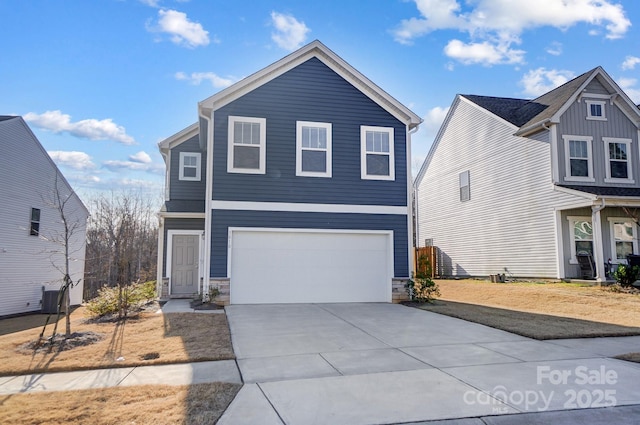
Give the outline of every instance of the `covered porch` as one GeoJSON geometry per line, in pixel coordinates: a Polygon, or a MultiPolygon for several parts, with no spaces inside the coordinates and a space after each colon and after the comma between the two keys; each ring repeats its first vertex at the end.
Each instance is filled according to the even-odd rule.
{"type": "Polygon", "coordinates": [[[591,261],[594,273],[590,278],[598,282],[614,281],[613,273],[619,264],[627,264],[629,256],[640,254],[638,240],[640,213],[640,189],[589,187],[582,186],[578,191],[576,187],[562,188],[584,198],[584,201],[555,210],[556,217],[558,264],[558,277],[572,279],[588,278],[584,273],[586,261],[591,261]]]}

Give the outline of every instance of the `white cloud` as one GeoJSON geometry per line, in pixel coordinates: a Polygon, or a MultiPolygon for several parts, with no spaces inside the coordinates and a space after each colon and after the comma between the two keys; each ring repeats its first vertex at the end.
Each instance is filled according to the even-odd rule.
{"type": "Polygon", "coordinates": [[[154,32],[161,32],[169,34],[173,43],[191,48],[208,45],[210,41],[208,35],[208,31],[204,30],[200,23],[190,21],[185,13],[169,9],[162,9],[158,11],[158,21],[157,26],[153,27],[148,25],[147,30],[154,32]]]}
{"type": "Polygon", "coordinates": [[[274,26],[276,31],[272,33],[271,37],[274,42],[280,47],[287,50],[294,50],[301,46],[305,42],[307,33],[311,30],[306,26],[304,22],[298,21],[294,16],[283,14],[276,12],[271,12],[272,25],[274,26]]]}
{"type": "Polygon", "coordinates": [[[523,63],[525,51],[510,49],[510,43],[503,43],[493,44],[489,41],[485,41],[480,43],[470,43],[466,44],[459,40],[453,39],[445,46],[444,51],[447,56],[464,64],[481,64],[485,65],[508,64],[523,63]]]}
{"type": "Polygon", "coordinates": [[[92,162],[91,157],[87,154],[83,152],[75,151],[49,151],[48,154],[53,159],[56,164],[78,170],[84,170],[91,169],[95,168],[95,164],[92,162]]]}
{"type": "Polygon", "coordinates": [[[159,7],[160,0],[138,0],[142,3],[148,6],[156,8],[159,7]]]}
{"type": "Polygon", "coordinates": [[[575,76],[573,72],[566,70],[548,70],[543,67],[528,71],[521,80],[520,83],[524,88],[523,93],[533,97],[537,97],[561,85],[574,78],[575,76]]]}
{"type": "Polygon", "coordinates": [[[130,161],[144,164],[148,164],[152,162],[151,158],[146,152],[142,151],[139,152],[133,155],[130,155],[129,158],[130,161]]]}
{"type": "Polygon", "coordinates": [[[88,119],[72,122],[70,115],[64,114],[58,109],[53,111],[47,111],[41,114],[30,112],[24,115],[24,119],[36,127],[58,133],[68,133],[73,136],[93,140],[113,140],[128,145],[135,144],[134,138],[127,134],[125,128],[114,123],[111,118],[102,120],[92,119],[88,119]]]}
{"type": "Polygon", "coordinates": [[[558,56],[562,54],[563,52],[563,46],[560,42],[556,42],[554,41],[546,48],[546,52],[551,55],[558,56]]]}
{"type": "MultiPolygon", "coordinates": [[[[547,0],[525,1],[501,0],[478,0],[463,2],[456,0],[414,0],[421,16],[403,20],[392,32],[396,41],[403,44],[411,44],[414,39],[433,31],[449,29],[468,33],[471,40],[467,45],[458,41],[453,47],[469,46],[477,50],[483,50],[489,60],[495,60],[495,51],[509,51],[511,43],[519,43],[521,32],[531,29],[548,26],[564,30],[579,23],[584,23],[606,30],[606,38],[615,39],[624,36],[631,24],[625,15],[623,7],[608,0],[547,0]],[[495,45],[496,49],[489,49],[487,44],[495,45]]],[[[475,52],[476,60],[467,63],[476,63],[480,56],[475,52]]],[[[504,61],[498,63],[514,63],[513,59],[504,61]]]]}
{"type": "Polygon", "coordinates": [[[640,63],[640,59],[639,57],[631,56],[626,56],[626,57],[622,65],[622,69],[625,70],[631,70],[635,69],[635,66],[640,63]]]}
{"type": "Polygon", "coordinates": [[[175,77],[177,80],[181,80],[188,81],[192,84],[196,85],[200,85],[204,81],[209,81],[214,88],[223,88],[227,87],[231,85],[235,82],[236,78],[224,78],[219,76],[212,72],[195,72],[188,75],[183,72],[176,72],[175,77]]]}
{"type": "Polygon", "coordinates": [[[432,139],[436,136],[449,111],[449,107],[444,108],[437,106],[428,111],[424,118],[423,122],[420,127],[426,137],[432,139]]]}
{"type": "Polygon", "coordinates": [[[144,163],[132,161],[111,160],[103,161],[103,166],[108,169],[112,171],[126,170],[147,172],[157,174],[164,174],[165,168],[162,164],[144,163]]]}
{"type": "Polygon", "coordinates": [[[635,104],[640,104],[640,88],[637,86],[638,80],[634,78],[621,78],[616,80],[620,87],[631,99],[635,104]]]}

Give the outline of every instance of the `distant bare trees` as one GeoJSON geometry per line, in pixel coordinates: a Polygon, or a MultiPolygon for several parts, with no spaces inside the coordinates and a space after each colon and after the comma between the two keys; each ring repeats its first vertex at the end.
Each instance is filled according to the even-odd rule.
{"type": "Polygon", "coordinates": [[[153,280],[156,272],[158,225],[156,214],[157,204],[153,199],[140,193],[127,192],[99,195],[89,202],[91,216],[88,223],[85,271],[84,299],[88,300],[96,296],[99,288],[103,286],[114,286],[118,285],[121,289],[135,281],[153,280]]]}

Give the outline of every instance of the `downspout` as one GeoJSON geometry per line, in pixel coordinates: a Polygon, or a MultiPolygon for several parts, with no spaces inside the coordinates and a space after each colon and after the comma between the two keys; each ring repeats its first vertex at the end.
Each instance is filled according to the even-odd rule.
{"type": "Polygon", "coordinates": [[[214,114],[213,109],[210,117],[203,114],[199,105],[198,110],[199,117],[207,121],[207,138],[206,142],[207,156],[205,195],[205,212],[204,235],[204,244],[203,289],[202,298],[208,297],[210,282],[211,254],[211,218],[212,213],[211,209],[213,178],[213,118],[214,114]]]}
{"type": "MultiPolygon", "coordinates": [[[[413,221],[417,213],[416,208],[417,200],[414,196],[414,189],[412,171],[411,140],[411,136],[419,129],[419,125],[417,125],[407,132],[407,154],[407,192],[408,218],[407,216],[408,226],[408,254],[409,274],[411,275],[406,277],[413,277],[413,271],[415,270],[414,257],[414,230],[413,221]]],[[[416,222],[416,228],[417,226],[417,220],[416,222]]]]}
{"type": "Polygon", "coordinates": [[[605,199],[601,199],[601,205],[596,205],[592,206],[592,216],[594,251],[594,258],[596,269],[596,280],[599,282],[605,280],[605,274],[604,261],[602,237],[601,212],[605,207],[605,199]]]}

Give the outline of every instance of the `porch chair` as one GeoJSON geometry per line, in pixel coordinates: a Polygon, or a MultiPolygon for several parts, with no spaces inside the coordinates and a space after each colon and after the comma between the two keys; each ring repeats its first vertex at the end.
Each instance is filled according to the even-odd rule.
{"type": "Polygon", "coordinates": [[[576,254],[576,257],[580,267],[581,275],[582,279],[594,279],[596,276],[596,272],[595,263],[592,256],[589,252],[582,251],[576,254]]]}

